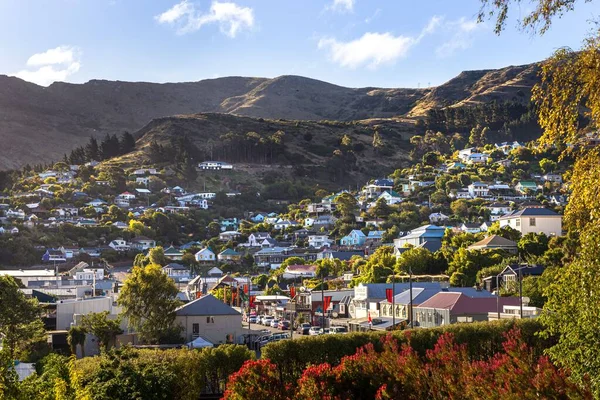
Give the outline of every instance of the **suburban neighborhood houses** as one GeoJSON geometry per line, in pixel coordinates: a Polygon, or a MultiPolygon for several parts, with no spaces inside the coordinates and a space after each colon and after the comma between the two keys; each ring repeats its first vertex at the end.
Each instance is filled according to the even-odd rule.
{"type": "MultiPolygon", "coordinates": [[[[38,242],[31,250],[40,257],[21,267],[0,271],[22,281],[25,295],[50,303],[56,310],[56,322],[48,322],[49,343],[58,348],[66,343],[63,332],[81,323],[80,315],[102,312],[121,321],[120,343],[138,343],[136,332],[120,315],[119,292],[136,269],[155,262],[178,290],[173,328],[180,329],[183,342],[213,346],[225,343],[244,343],[257,350],[259,333],[249,327],[267,317],[286,322],[277,326],[292,330],[304,322],[322,329],[356,331],[430,327],[503,318],[536,318],[541,303],[531,292],[519,295],[514,282],[538,277],[524,260],[551,250],[552,239],[564,236],[561,211],[569,194],[556,168],[544,174],[520,172],[510,180],[502,179],[510,165],[496,163],[497,153],[517,164],[525,145],[515,142],[457,151],[454,156],[433,166],[423,164],[366,182],[361,189],[319,194],[297,203],[268,202],[258,194],[251,200],[239,191],[187,190],[181,183],[169,185],[169,172],[153,166],[137,168],[121,175],[126,180],[124,187],[103,171],[96,172],[98,179],[81,180],[80,173],[102,168],[102,164],[69,168],[69,174],[62,174],[60,165],[29,178],[31,192],[5,197],[0,205],[0,238],[27,237],[35,230],[44,230],[63,239],[50,246],[38,242]],[[76,189],[66,199],[63,185],[76,189]],[[253,209],[240,208],[240,195],[253,209]],[[69,178],[67,183],[59,183],[56,177],[69,178]]],[[[207,160],[197,165],[198,172],[225,178],[234,169],[231,163],[207,160]]],[[[92,355],[100,349],[86,344],[85,354],[92,355]]]]}

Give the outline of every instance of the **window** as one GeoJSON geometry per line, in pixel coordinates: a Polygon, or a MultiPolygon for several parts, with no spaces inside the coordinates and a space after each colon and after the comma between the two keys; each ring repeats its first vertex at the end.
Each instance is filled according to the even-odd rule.
{"type": "Polygon", "coordinates": [[[210,323],[214,323],[214,317],[208,316],[206,317],[207,321],[206,320],[207,324],[210,323]]]}
{"type": "Polygon", "coordinates": [[[520,221],[521,223],[520,219],[516,219],[515,221],[515,225],[518,227],[520,227],[520,221]]]}
{"type": "Polygon", "coordinates": [[[192,334],[195,335],[199,335],[199,323],[193,323],[192,328],[192,334]]]}
{"type": "Polygon", "coordinates": [[[529,218],[529,226],[536,226],[536,219],[534,218],[529,218]]]}

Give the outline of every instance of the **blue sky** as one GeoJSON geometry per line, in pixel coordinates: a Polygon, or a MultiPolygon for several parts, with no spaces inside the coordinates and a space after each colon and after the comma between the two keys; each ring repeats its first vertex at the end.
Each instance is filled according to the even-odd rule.
{"type": "Polygon", "coordinates": [[[516,30],[516,18],[527,14],[529,2],[524,1],[520,8],[514,9],[506,31],[499,37],[492,32],[493,21],[483,24],[475,24],[479,0],[214,0],[0,0],[0,74],[15,75],[27,80],[46,85],[55,80],[81,83],[93,79],[164,82],[191,81],[233,75],[269,77],[290,74],[306,76],[346,86],[417,87],[441,84],[464,70],[494,68],[542,60],[561,46],[579,47],[590,26],[586,21],[600,14],[599,2],[577,4],[577,11],[557,20],[550,31],[541,38],[516,30]]]}

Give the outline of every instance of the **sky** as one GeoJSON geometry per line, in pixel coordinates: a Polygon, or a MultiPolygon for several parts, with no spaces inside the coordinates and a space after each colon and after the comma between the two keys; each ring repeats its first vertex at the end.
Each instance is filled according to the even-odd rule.
{"type": "Polygon", "coordinates": [[[518,30],[516,20],[532,10],[527,0],[512,10],[506,31],[499,36],[493,33],[493,21],[477,24],[476,19],[480,4],[479,0],[158,0],[0,0],[0,74],[15,76],[45,86],[57,81],[80,83],[95,79],[160,82],[180,82],[231,76],[275,77],[282,75],[300,75],[350,87],[426,87],[442,84],[464,70],[489,69],[529,63],[544,59],[563,46],[578,48],[591,27],[588,21],[600,15],[600,2],[585,3],[578,1],[575,11],[556,21],[549,32],[540,37],[518,30]]]}

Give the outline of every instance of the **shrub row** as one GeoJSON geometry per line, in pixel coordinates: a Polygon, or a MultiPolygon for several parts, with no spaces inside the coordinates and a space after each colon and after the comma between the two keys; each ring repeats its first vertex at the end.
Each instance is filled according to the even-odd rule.
{"type": "MultiPolygon", "coordinates": [[[[539,322],[535,320],[503,320],[505,321],[485,322],[466,324],[456,324],[438,328],[397,331],[391,334],[400,342],[409,344],[420,356],[424,356],[427,350],[433,349],[439,338],[445,333],[452,333],[457,344],[466,344],[467,352],[471,360],[481,360],[489,358],[501,350],[504,339],[504,334],[515,327],[519,328],[523,340],[532,350],[536,356],[542,355],[543,351],[554,344],[554,340],[540,338],[537,334],[542,328],[539,322]]],[[[261,358],[269,360],[277,366],[281,381],[290,384],[295,383],[302,374],[307,366],[325,363],[332,365],[338,365],[343,357],[355,354],[358,348],[371,342],[377,352],[381,350],[381,339],[385,337],[386,332],[373,332],[353,333],[342,335],[331,335],[309,336],[296,340],[290,340],[271,343],[263,349],[261,358]]]]}

